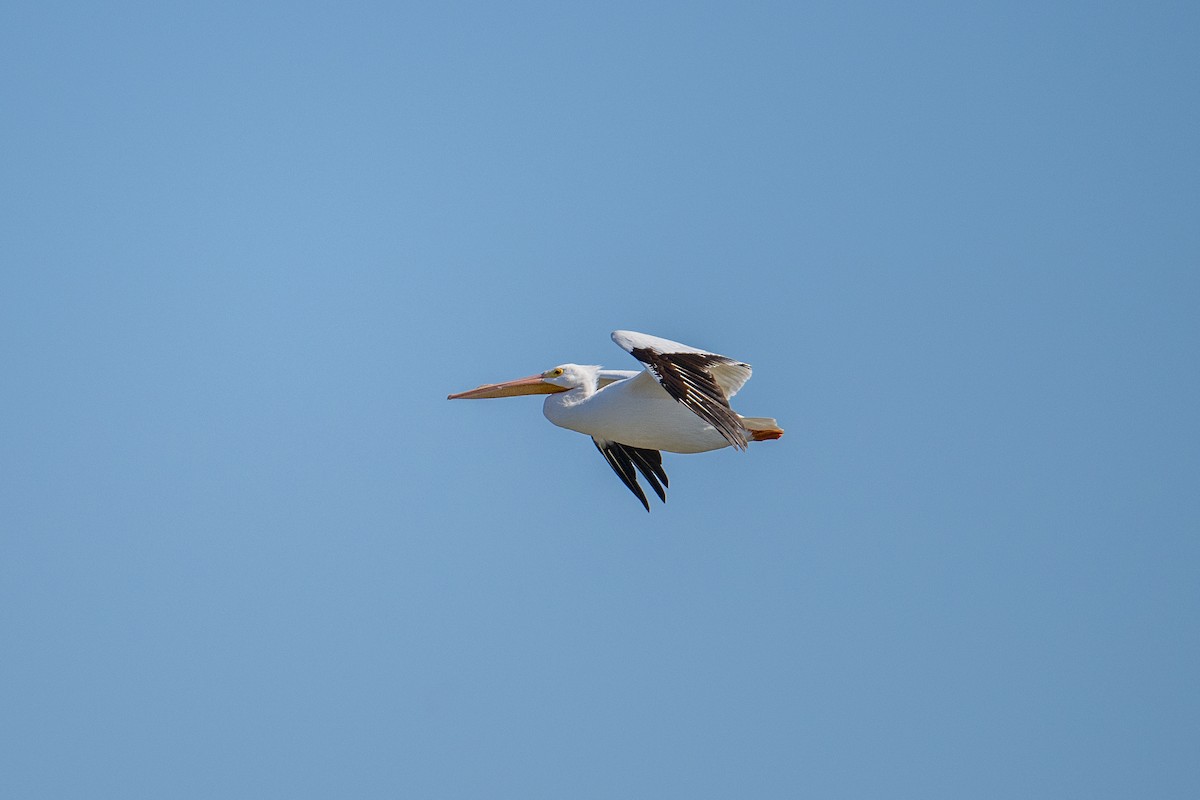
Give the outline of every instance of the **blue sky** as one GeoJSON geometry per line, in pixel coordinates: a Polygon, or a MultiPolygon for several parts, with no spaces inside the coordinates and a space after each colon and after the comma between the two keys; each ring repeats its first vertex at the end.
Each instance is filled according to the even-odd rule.
{"type": "Polygon", "coordinates": [[[10,4],[1,14],[0,404],[0,795],[27,798],[102,797],[1194,797],[1200,789],[1200,538],[1198,371],[1200,284],[1200,13],[1187,3],[820,4],[10,4]],[[744,453],[666,456],[670,499],[647,516],[584,437],[550,426],[534,398],[448,404],[445,394],[571,362],[635,366],[607,337],[614,328],[640,330],[735,356],[757,368],[736,406],[745,414],[777,416],[788,435],[744,453]]]}

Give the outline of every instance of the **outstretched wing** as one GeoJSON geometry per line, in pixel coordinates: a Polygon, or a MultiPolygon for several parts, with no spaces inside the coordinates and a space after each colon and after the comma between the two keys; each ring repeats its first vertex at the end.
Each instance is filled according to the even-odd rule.
{"type": "Polygon", "coordinates": [[[641,473],[662,501],[666,501],[665,488],[669,483],[665,472],[662,467],[661,453],[657,450],[637,448],[592,437],[597,448],[604,456],[612,469],[649,512],[650,508],[648,500],[638,481],[635,469],[641,473]]]}
{"type": "Polygon", "coordinates": [[[746,434],[738,416],[729,406],[729,400],[749,378],[752,372],[750,365],[661,338],[629,331],[614,331],[612,337],[613,341],[643,363],[667,393],[710,425],[736,448],[744,450],[747,446],[746,434]]]}

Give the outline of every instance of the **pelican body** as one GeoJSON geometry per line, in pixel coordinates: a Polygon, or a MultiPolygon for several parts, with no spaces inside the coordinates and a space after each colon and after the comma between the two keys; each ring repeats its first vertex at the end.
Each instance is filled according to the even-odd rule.
{"type": "Polygon", "coordinates": [[[744,417],[730,409],[729,401],[752,375],[750,365],[662,338],[629,331],[614,331],[611,339],[645,365],[642,370],[607,370],[600,367],[567,363],[535,375],[450,395],[448,399],[481,399],[547,393],[542,412],[553,424],[591,436],[617,475],[649,511],[649,503],[636,478],[639,471],[664,503],[667,478],[661,464],[661,452],[699,453],[731,446],[744,451],[750,441],[776,440],[784,434],[774,419],[744,417]]]}

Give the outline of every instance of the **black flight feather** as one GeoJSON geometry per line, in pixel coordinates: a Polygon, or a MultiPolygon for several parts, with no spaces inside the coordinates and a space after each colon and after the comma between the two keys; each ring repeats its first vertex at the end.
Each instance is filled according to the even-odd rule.
{"type": "Polygon", "coordinates": [[[711,367],[722,364],[739,364],[739,362],[720,355],[688,352],[662,353],[649,347],[638,347],[630,350],[632,355],[647,366],[668,394],[709,424],[737,449],[745,450],[748,442],[738,416],[730,408],[728,400],[710,371],[711,367]]]}
{"type": "Polygon", "coordinates": [[[665,487],[670,485],[662,465],[661,453],[657,450],[631,447],[619,443],[599,440],[593,437],[594,444],[606,459],[612,469],[649,512],[650,506],[647,498],[637,479],[637,472],[641,473],[661,500],[666,501],[665,487]]]}

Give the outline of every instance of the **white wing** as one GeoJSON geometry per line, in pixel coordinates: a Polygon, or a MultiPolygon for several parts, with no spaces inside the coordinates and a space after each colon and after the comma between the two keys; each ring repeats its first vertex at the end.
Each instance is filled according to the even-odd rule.
{"type": "Polygon", "coordinates": [[[747,447],[746,433],[737,414],[732,411],[728,401],[748,380],[752,372],[750,365],[662,338],[629,331],[614,331],[612,340],[640,361],[668,394],[709,424],[739,450],[747,447]]]}
{"type": "Polygon", "coordinates": [[[600,369],[598,375],[598,387],[602,388],[616,382],[634,378],[643,373],[641,370],[622,370],[600,369]]]}

